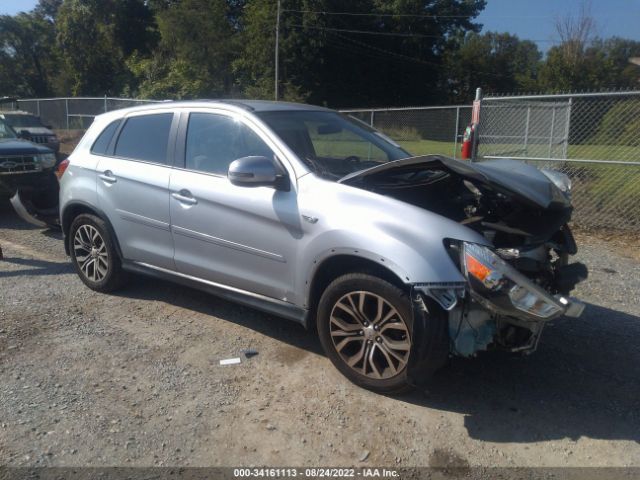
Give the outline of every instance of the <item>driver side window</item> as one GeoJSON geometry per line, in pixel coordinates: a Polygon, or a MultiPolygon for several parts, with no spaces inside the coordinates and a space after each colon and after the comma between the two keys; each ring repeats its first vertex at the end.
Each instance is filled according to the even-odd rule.
{"type": "Polygon", "coordinates": [[[237,159],[248,156],[263,156],[269,158],[274,158],[271,150],[258,135],[241,122],[230,117],[222,115],[205,113],[190,113],[186,139],[185,164],[186,169],[226,176],[230,163],[237,159]]]}

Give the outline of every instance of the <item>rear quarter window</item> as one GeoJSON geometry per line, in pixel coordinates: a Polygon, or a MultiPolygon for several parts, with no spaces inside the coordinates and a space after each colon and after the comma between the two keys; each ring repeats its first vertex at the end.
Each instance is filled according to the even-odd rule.
{"type": "Polygon", "coordinates": [[[107,126],[100,134],[95,141],[91,149],[91,153],[99,155],[108,155],[108,148],[115,132],[116,132],[121,120],[118,119],[107,126]]]}
{"type": "Polygon", "coordinates": [[[154,114],[137,116],[127,119],[126,122],[119,135],[114,152],[115,156],[125,158],[163,164],[167,164],[167,150],[169,135],[173,118],[173,113],[163,113],[161,114],[154,114]]]}

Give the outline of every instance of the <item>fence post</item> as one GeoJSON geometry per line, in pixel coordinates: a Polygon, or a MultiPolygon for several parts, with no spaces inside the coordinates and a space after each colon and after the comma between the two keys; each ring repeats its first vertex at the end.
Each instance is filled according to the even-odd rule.
{"type": "Polygon", "coordinates": [[[104,113],[107,113],[108,109],[107,104],[107,96],[105,93],[104,100],[104,113]]]}
{"type": "Polygon", "coordinates": [[[573,101],[573,97],[570,97],[569,100],[568,105],[566,122],[565,135],[563,145],[563,159],[568,159],[568,148],[570,132],[571,114],[572,107],[573,101]]]}
{"type": "Polygon", "coordinates": [[[480,113],[482,101],[482,90],[479,86],[476,90],[476,95],[472,112],[472,118],[471,122],[476,124],[475,129],[472,141],[472,146],[471,161],[473,162],[477,161],[477,157],[479,141],[480,131],[480,113]]]}
{"type": "Polygon", "coordinates": [[[530,117],[531,107],[527,105],[527,111],[525,127],[524,140],[524,152],[526,156],[528,153],[528,143],[529,135],[530,121],[530,117]]]}
{"type": "Polygon", "coordinates": [[[370,125],[373,129],[374,127],[374,125],[375,111],[372,110],[370,116],[370,125]]]}
{"type": "Polygon", "coordinates": [[[457,148],[457,141],[459,129],[460,110],[460,106],[456,107],[456,118],[454,136],[454,143],[453,156],[454,160],[456,158],[457,148]]]}
{"type": "Polygon", "coordinates": [[[554,106],[552,110],[552,116],[550,130],[549,141],[548,158],[551,158],[554,135],[555,120],[556,112],[556,107],[554,106]]]}
{"type": "Polygon", "coordinates": [[[68,98],[65,98],[65,104],[66,122],[66,130],[69,131],[69,113],[68,98]]]}
{"type": "Polygon", "coordinates": [[[39,98],[36,102],[37,110],[37,116],[40,117],[40,102],[39,98]]]}

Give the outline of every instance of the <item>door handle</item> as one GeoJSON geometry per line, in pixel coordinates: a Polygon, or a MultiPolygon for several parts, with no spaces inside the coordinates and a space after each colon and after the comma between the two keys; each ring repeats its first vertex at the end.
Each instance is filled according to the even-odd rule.
{"type": "Polygon", "coordinates": [[[178,192],[172,193],[171,196],[177,200],[184,204],[190,205],[194,205],[198,203],[197,201],[188,190],[181,190],[178,192]]]}
{"type": "Polygon", "coordinates": [[[117,182],[117,179],[110,170],[106,170],[104,173],[99,175],[99,178],[104,181],[112,184],[117,182]]]}

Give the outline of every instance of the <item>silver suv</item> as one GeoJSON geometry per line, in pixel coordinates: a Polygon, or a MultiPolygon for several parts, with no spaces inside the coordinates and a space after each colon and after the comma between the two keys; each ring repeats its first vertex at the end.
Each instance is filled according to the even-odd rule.
{"type": "Polygon", "coordinates": [[[546,322],[561,315],[578,316],[583,305],[566,296],[587,273],[585,265],[567,262],[577,248],[567,224],[571,216],[570,181],[566,176],[512,161],[463,162],[440,156],[414,157],[380,132],[352,118],[327,109],[305,105],[256,101],[197,101],[158,104],[99,115],[61,170],[60,215],[66,248],[80,278],[90,288],[105,293],[121,286],[130,272],[143,273],[187,284],[317,329],[327,356],[342,373],[358,385],[382,392],[394,392],[422,383],[452,355],[471,356],[482,350],[534,351],[546,322]]]}

